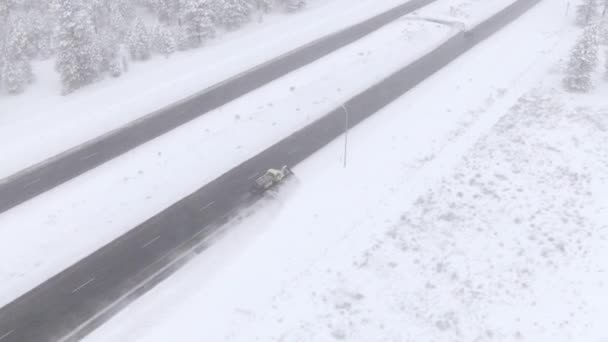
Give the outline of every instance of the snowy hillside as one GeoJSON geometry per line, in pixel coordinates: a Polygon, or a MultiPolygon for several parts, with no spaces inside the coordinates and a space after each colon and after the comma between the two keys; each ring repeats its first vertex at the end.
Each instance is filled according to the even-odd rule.
{"type": "MultiPolygon", "coordinates": [[[[99,167],[0,216],[0,232],[4,237],[0,242],[0,258],[12,261],[1,266],[0,277],[4,286],[0,290],[0,303],[8,301],[121,235],[246,160],[293,132],[307,125],[324,115],[335,106],[424,54],[458,32],[457,28],[436,23],[404,18],[353,44],[330,55],[323,60],[305,67],[207,114],[99,167]],[[108,193],[121,194],[119,201],[108,193]],[[360,76],[353,81],[351,72],[355,72],[360,76]],[[72,241],[67,247],[64,241],[72,241]],[[22,227],[15,232],[14,226],[22,227]],[[345,68],[334,68],[340,64],[345,68]]],[[[32,151],[38,151],[37,145],[32,144],[32,151]]]]}
{"type": "Polygon", "coordinates": [[[227,341],[601,341],[608,338],[603,318],[607,316],[608,223],[608,105],[604,100],[608,86],[599,74],[591,74],[597,88],[588,94],[568,93],[561,84],[570,71],[570,52],[581,30],[572,25],[574,14],[567,0],[545,1],[526,16],[351,132],[348,167],[342,168],[342,142],[336,142],[294,170],[299,181],[287,185],[278,195],[234,221],[232,230],[171,279],[160,285],[88,338],[86,342],[135,340],[140,341],[164,341],[168,339],[227,341]],[[496,69],[495,62],[508,53],[511,58],[496,69]]]}
{"type": "MultiPolygon", "coordinates": [[[[517,0],[478,0],[437,0],[411,7],[403,0],[0,0],[0,199],[14,199],[25,193],[25,199],[0,214],[0,342],[17,342],[55,338],[65,342],[104,321],[84,342],[251,341],[302,342],[348,341],[485,342],[607,342],[608,333],[608,146],[608,0],[517,0]],[[187,121],[155,121],[146,131],[126,130],[125,136],[146,139],[103,139],[111,131],[156,115],[156,111],[212,87],[220,90],[192,103],[187,121]],[[295,175],[267,192],[252,191],[256,179],[275,163],[289,164],[295,175]],[[20,183],[10,176],[71,148],[82,152],[73,163],[37,164],[44,171],[20,183]],[[273,71],[258,66],[304,46],[313,46],[320,54],[310,58],[307,53],[287,71],[281,61],[273,71]],[[362,21],[365,29],[342,43],[310,44],[362,21]],[[233,81],[238,84],[254,83],[242,92],[216,85],[233,81]],[[259,83],[238,75],[251,69],[261,70],[259,83]],[[397,6],[378,26],[366,20],[397,6]],[[205,110],[208,98],[231,95],[205,110]],[[83,147],[92,138],[111,143],[83,147]],[[176,270],[158,284],[154,277],[176,270]]],[[[175,120],[186,107],[180,107],[166,116],[175,120]]]]}
{"type": "Polygon", "coordinates": [[[0,33],[3,37],[0,41],[0,89],[10,94],[22,93],[37,77],[31,66],[33,60],[52,58],[61,83],[61,93],[67,94],[97,81],[107,76],[115,78],[128,71],[130,61],[147,61],[154,54],[169,56],[177,51],[200,48],[223,32],[238,30],[255,19],[261,23],[265,16],[273,12],[292,13],[305,9],[308,0],[79,0],[3,0],[0,4],[0,33]]]}
{"type": "MultiPolygon", "coordinates": [[[[343,0],[312,0],[305,10],[287,15],[277,11],[266,14],[263,22],[253,21],[241,29],[224,33],[207,42],[204,46],[176,52],[168,58],[155,54],[147,61],[135,61],[129,65],[128,72],[118,78],[105,77],[90,85],[66,96],[60,96],[61,78],[55,70],[55,58],[51,56],[48,60],[33,59],[32,65],[36,80],[22,93],[17,95],[4,94],[0,86],[0,146],[17,146],[12,149],[3,149],[3,156],[0,165],[0,179],[131,122],[158,109],[180,100],[294,49],[368,18],[403,2],[402,0],[359,0],[356,5],[346,5],[351,1],[343,0]]],[[[147,10],[142,15],[151,16],[147,10]]]]}

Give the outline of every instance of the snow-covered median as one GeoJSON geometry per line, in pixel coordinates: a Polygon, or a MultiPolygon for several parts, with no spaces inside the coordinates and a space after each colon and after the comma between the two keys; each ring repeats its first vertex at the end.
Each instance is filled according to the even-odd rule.
{"type": "Polygon", "coordinates": [[[476,25],[483,21],[483,19],[510,5],[515,1],[495,0],[454,0],[450,1],[437,1],[414,12],[412,15],[417,15],[422,18],[430,18],[450,22],[457,22],[461,23],[466,27],[471,27],[476,25]]]}
{"type": "Polygon", "coordinates": [[[359,22],[405,2],[405,0],[313,0],[305,11],[291,15],[274,15],[267,17],[263,23],[253,23],[238,31],[228,34],[200,49],[177,53],[168,59],[157,57],[144,63],[132,63],[130,71],[118,79],[108,79],[85,88],[68,96],[60,96],[60,82],[52,61],[33,63],[38,80],[22,95],[0,97],[0,175],[1,179],[143,116],[280,55],[329,34],[359,22]]]}
{"type": "Polygon", "coordinates": [[[0,215],[0,258],[6,261],[0,267],[0,276],[3,285],[0,291],[0,303],[6,303],[114,239],[165,208],[183,198],[217,177],[336,107],[341,103],[429,51],[457,32],[454,28],[436,23],[406,19],[399,20],[364,39],[199,118],[95,169],[0,215]]]}
{"type": "Polygon", "coordinates": [[[192,341],[491,341],[600,341],[607,304],[606,290],[608,215],[605,199],[608,194],[607,109],[586,98],[565,95],[549,71],[567,51],[575,39],[571,28],[564,30],[567,0],[545,1],[515,23],[355,129],[349,135],[349,166],[342,169],[342,143],[337,141],[295,169],[300,184],[288,185],[280,196],[243,223],[236,224],[232,232],[175,275],[122,312],[85,341],[165,341],[169,339],[192,341]],[[508,53],[511,58],[496,69],[495,61],[508,53]]]}

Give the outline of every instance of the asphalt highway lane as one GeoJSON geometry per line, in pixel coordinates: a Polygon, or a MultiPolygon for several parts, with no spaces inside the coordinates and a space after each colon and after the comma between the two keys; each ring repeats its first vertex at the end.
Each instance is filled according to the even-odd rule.
{"type": "Polygon", "coordinates": [[[38,195],[55,187],[182,125],[306,65],[311,63],[371,33],[389,23],[436,0],[411,0],[403,4],[358,24],[317,40],[213,86],[197,94],[135,121],[128,125],[108,133],[0,181],[0,214],[38,195]]]}
{"type": "Polygon", "coordinates": [[[0,309],[0,342],[25,342],[76,341],[179,267],[178,256],[194,247],[197,243],[215,232],[239,208],[252,204],[259,196],[251,194],[252,175],[261,175],[268,167],[293,166],[307,158],[324,146],[344,133],[347,113],[349,127],[353,127],[379,110],[526,12],[542,0],[520,0],[469,32],[459,34],[418,60],[344,103],[345,110],[340,107],[245,162],[132,230],[4,307],[0,309]]]}

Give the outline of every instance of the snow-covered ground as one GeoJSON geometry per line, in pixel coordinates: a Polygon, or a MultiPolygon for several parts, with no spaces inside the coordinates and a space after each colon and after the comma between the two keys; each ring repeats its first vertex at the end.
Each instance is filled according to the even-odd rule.
{"type": "Polygon", "coordinates": [[[514,1],[494,0],[454,0],[452,1],[437,1],[413,13],[413,15],[417,15],[422,18],[426,18],[438,20],[443,20],[447,22],[454,22],[463,24],[466,27],[471,27],[476,25],[492,14],[510,5],[514,1]]]}
{"type": "Polygon", "coordinates": [[[351,97],[417,58],[458,32],[457,28],[436,23],[404,18],[355,43],[325,58],[203,116],[93,170],[0,215],[0,258],[6,261],[0,267],[0,278],[3,285],[0,291],[0,304],[7,302],[119,236],[135,226],[298,129],[315,120],[351,97]],[[118,198],[107,194],[121,194],[118,198]]]}
{"type": "Polygon", "coordinates": [[[608,337],[604,322],[607,312],[608,223],[608,106],[601,99],[608,89],[606,82],[591,95],[571,95],[561,91],[561,67],[577,33],[564,16],[568,0],[546,0],[517,22],[356,128],[349,135],[348,167],[342,169],[342,143],[337,141],[295,169],[299,182],[287,185],[278,197],[253,209],[257,211],[242,222],[235,223],[230,233],[173,276],[130,306],[87,338],[85,342],[130,341],[304,341],[605,341],[608,337]]]}
{"type": "Polygon", "coordinates": [[[117,79],[108,79],[85,88],[67,96],[60,96],[59,76],[53,69],[53,61],[34,63],[37,80],[24,94],[17,96],[0,96],[0,145],[2,152],[0,163],[0,179],[8,176],[57,154],[126,124],[136,119],[198,92],[210,86],[303,45],[380,13],[406,1],[400,0],[312,0],[305,11],[291,15],[276,14],[265,18],[263,23],[255,22],[238,31],[228,34],[200,49],[176,53],[168,59],[159,56],[145,63],[131,63],[129,72],[117,79]]]}

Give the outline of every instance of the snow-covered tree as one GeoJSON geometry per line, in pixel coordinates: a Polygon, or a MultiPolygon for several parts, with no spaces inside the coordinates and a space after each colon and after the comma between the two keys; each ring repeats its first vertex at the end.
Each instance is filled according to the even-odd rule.
{"type": "Polygon", "coordinates": [[[126,13],[129,7],[125,4],[125,0],[87,0],[88,5],[93,14],[93,21],[96,34],[98,38],[98,43],[102,60],[101,67],[101,71],[107,72],[113,77],[117,77],[121,75],[123,71],[120,51],[122,46],[125,42],[129,29],[129,20],[126,13]]]}
{"type": "Polygon", "coordinates": [[[100,70],[103,72],[107,72],[113,77],[117,77],[122,74],[121,61],[122,57],[120,53],[122,44],[117,39],[111,32],[109,28],[105,28],[101,31],[101,35],[98,39],[98,44],[101,57],[101,61],[100,70]]]}
{"type": "Polygon", "coordinates": [[[3,22],[8,17],[9,9],[9,5],[8,1],[4,0],[0,0],[0,22],[3,22]]]}
{"type": "Polygon", "coordinates": [[[214,15],[211,2],[206,0],[182,0],[181,12],[181,20],[186,40],[185,45],[189,48],[200,47],[206,40],[214,38],[216,33],[213,21],[214,15]]]}
{"type": "Polygon", "coordinates": [[[607,81],[608,79],[608,49],[606,49],[605,52],[605,77],[607,81]]]}
{"type": "Polygon", "coordinates": [[[576,23],[580,26],[584,26],[590,24],[594,19],[598,17],[598,5],[597,0],[582,0],[580,4],[576,7],[576,23]]]}
{"type": "Polygon", "coordinates": [[[153,7],[158,17],[159,21],[167,23],[172,23],[176,21],[178,17],[179,9],[179,1],[175,0],[153,0],[153,7]]]}
{"type": "Polygon", "coordinates": [[[44,11],[41,9],[37,8],[29,11],[26,17],[26,23],[28,38],[27,54],[32,58],[39,57],[46,59],[50,57],[53,53],[53,30],[56,25],[54,17],[50,15],[48,9],[44,11]]]}
{"type": "Polygon", "coordinates": [[[6,20],[8,16],[8,5],[5,1],[0,0],[0,84],[2,84],[3,74],[2,75],[3,64],[3,60],[2,56],[4,56],[4,45],[5,41],[4,37],[6,37],[6,20]]]}
{"type": "Polygon", "coordinates": [[[306,6],[306,1],[304,0],[279,0],[282,7],[285,11],[290,12],[294,12],[298,11],[302,9],[306,6]]]}
{"type": "Polygon", "coordinates": [[[31,73],[31,67],[28,60],[12,60],[8,57],[4,57],[6,58],[2,64],[2,77],[3,83],[7,91],[12,94],[17,94],[23,92],[30,81],[31,73]]]}
{"type": "Polygon", "coordinates": [[[268,13],[272,11],[275,2],[272,0],[254,0],[254,3],[255,9],[263,13],[268,13]]]}
{"type": "MultiPolygon", "coordinates": [[[[60,73],[64,93],[68,93],[100,78],[106,74],[117,76],[128,69],[126,61],[147,59],[153,51],[169,56],[175,49],[188,49],[204,45],[207,40],[214,38],[219,28],[232,30],[238,28],[255,16],[261,21],[265,14],[275,9],[294,11],[305,6],[307,0],[0,0],[0,86],[5,91],[7,82],[11,83],[11,89],[19,89],[18,80],[30,67],[29,60],[56,57],[56,70],[60,73]],[[27,43],[24,49],[26,58],[17,60],[12,56],[7,56],[7,43],[15,44],[15,38],[8,31],[8,19],[21,16],[27,43]],[[142,21],[135,18],[143,9],[158,18],[159,28],[149,31],[142,21]]],[[[598,9],[608,0],[581,0],[600,2],[598,9]]]]}
{"type": "Polygon", "coordinates": [[[96,34],[110,34],[114,36],[113,38],[119,41],[123,40],[129,29],[129,22],[132,18],[131,16],[132,6],[125,0],[86,0],[87,7],[90,13],[92,13],[92,20],[96,34]]]}
{"type": "Polygon", "coordinates": [[[79,0],[56,0],[56,10],[58,18],[57,48],[58,52],[56,64],[56,69],[60,74],[63,87],[63,93],[66,94],[95,81],[100,77],[101,67],[103,60],[98,43],[97,36],[95,35],[91,18],[85,7],[79,0]]]}
{"type": "Polygon", "coordinates": [[[228,29],[231,30],[237,29],[245,23],[249,21],[252,13],[253,7],[252,3],[248,0],[219,0],[218,18],[217,19],[219,23],[228,29]]]}
{"type": "Polygon", "coordinates": [[[128,43],[131,56],[134,60],[146,60],[150,58],[151,52],[151,38],[149,33],[146,27],[142,21],[138,18],[136,20],[134,25],[129,36],[128,43]]]}
{"type": "Polygon", "coordinates": [[[598,50],[597,27],[589,26],[583,33],[581,37],[577,42],[572,51],[568,64],[565,77],[563,81],[565,88],[570,91],[577,92],[589,92],[593,87],[592,74],[598,63],[598,50]]]}
{"type": "Polygon", "coordinates": [[[177,47],[177,44],[175,36],[172,30],[166,26],[161,24],[156,27],[154,31],[153,43],[155,51],[159,52],[167,57],[176,51],[177,47]]]}
{"type": "Polygon", "coordinates": [[[24,19],[19,16],[15,16],[9,20],[6,38],[3,51],[2,74],[2,78],[4,85],[9,93],[19,93],[23,91],[28,83],[32,81],[33,76],[27,50],[29,42],[24,19]]]}
{"type": "Polygon", "coordinates": [[[605,15],[607,16],[602,16],[602,17],[598,22],[597,27],[598,25],[598,37],[599,43],[604,45],[608,45],[608,14],[605,15]]]}

